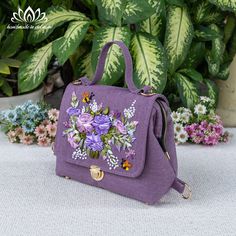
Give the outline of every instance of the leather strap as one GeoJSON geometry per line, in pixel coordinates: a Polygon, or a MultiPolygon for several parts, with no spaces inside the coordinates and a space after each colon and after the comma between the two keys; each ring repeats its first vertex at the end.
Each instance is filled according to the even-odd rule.
{"type": "Polygon", "coordinates": [[[85,85],[93,85],[97,83],[97,82],[101,80],[104,70],[107,55],[110,48],[113,44],[114,44],[118,45],[121,49],[125,60],[126,69],[125,70],[125,81],[130,92],[134,93],[138,93],[143,92],[141,93],[146,93],[152,88],[149,86],[145,86],[141,89],[138,89],[135,85],[133,81],[133,67],[132,58],[130,54],[129,50],[126,46],[122,41],[113,41],[109,42],[103,47],[101,52],[99,58],[94,77],[92,81],[91,81],[86,78],[81,78],[82,84],[85,85]]]}

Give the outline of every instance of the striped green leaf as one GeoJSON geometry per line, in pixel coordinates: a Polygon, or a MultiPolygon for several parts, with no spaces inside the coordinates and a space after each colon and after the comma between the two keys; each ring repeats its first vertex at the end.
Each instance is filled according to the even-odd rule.
{"type": "Polygon", "coordinates": [[[202,41],[211,41],[215,39],[216,38],[220,37],[221,35],[220,33],[212,28],[203,26],[199,26],[195,31],[195,36],[197,40],[202,41]]]}
{"type": "Polygon", "coordinates": [[[162,93],[166,85],[167,73],[166,59],[164,49],[160,42],[155,38],[147,34],[138,33],[133,36],[131,43],[131,51],[134,61],[134,81],[138,87],[142,87],[143,85],[147,85],[152,86],[154,92],[158,93],[162,93]]]}
{"type": "Polygon", "coordinates": [[[196,69],[190,68],[185,68],[187,69],[182,69],[178,71],[180,73],[185,75],[195,81],[201,82],[202,80],[203,82],[203,78],[202,74],[195,70],[196,69]]]}
{"type": "Polygon", "coordinates": [[[192,82],[189,79],[189,78],[179,73],[175,73],[175,78],[177,85],[178,91],[183,104],[185,106],[189,108],[193,108],[194,105],[197,104],[199,99],[198,90],[197,86],[192,82]]]}
{"type": "Polygon", "coordinates": [[[195,68],[201,63],[204,58],[205,54],[205,43],[201,42],[197,42],[192,44],[184,62],[182,65],[183,68],[195,68]]]}
{"type": "Polygon", "coordinates": [[[226,80],[229,78],[230,72],[230,66],[231,62],[232,61],[228,62],[220,66],[220,69],[218,74],[217,75],[217,79],[226,80]]]}
{"type": "Polygon", "coordinates": [[[205,82],[208,90],[207,94],[208,92],[208,97],[212,99],[213,100],[215,104],[214,105],[216,106],[218,100],[218,96],[219,92],[218,88],[215,82],[211,80],[206,79],[205,82]]]}
{"type": "Polygon", "coordinates": [[[148,18],[139,23],[141,31],[144,32],[148,33],[154,36],[159,36],[160,38],[160,35],[164,27],[165,17],[165,1],[163,0],[159,0],[161,1],[154,1],[154,3],[152,5],[153,8],[156,9],[155,13],[148,18]]]}
{"type": "Polygon", "coordinates": [[[17,29],[13,31],[7,36],[7,38],[1,43],[1,47],[0,52],[1,57],[9,57],[13,56],[17,52],[20,47],[22,43],[24,34],[22,29],[17,29]]]}
{"type": "Polygon", "coordinates": [[[197,6],[195,10],[194,11],[194,19],[197,24],[208,24],[215,23],[221,20],[222,20],[222,15],[219,10],[215,8],[216,7],[206,1],[201,1],[197,6]]]}
{"type": "Polygon", "coordinates": [[[166,1],[168,4],[178,6],[183,7],[185,4],[184,0],[166,0],[166,1]]]}
{"type": "Polygon", "coordinates": [[[236,12],[236,1],[234,0],[209,0],[209,2],[219,7],[223,10],[232,11],[232,12],[236,12]]]}
{"type": "Polygon", "coordinates": [[[86,53],[78,59],[78,64],[76,66],[76,76],[81,77],[86,76],[86,77],[91,79],[93,75],[93,71],[91,63],[91,52],[87,53],[86,53]]]}
{"type": "Polygon", "coordinates": [[[121,25],[121,21],[124,9],[125,9],[125,0],[97,0],[95,2],[98,8],[99,16],[100,19],[104,19],[114,24],[119,26],[121,25]]]}
{"type": "Polygon", "coordinates": [[[88,21],[88,18],[83,14],[78,11],[75,11],[67,10],[61,7],[57,7],[53,6],[53,7],[48,8],[46,12],[47,21],[43,23],[38,23],[33,30],[31,30],[28,38],[28,42],[31,43],[37,43],[42,41],[48,37],[53,31],[55,28],[65,23],[73,20],[80,21],[88,21]]]}
{"type": "Polygon", "coordinates": [[[23,93],[31,90],[37,87],[41,84],[47,73],[47,68],[53,54],[52,51],[52,43],[50,43],[39,49],[31,56],[26,60],[24,62],[20,67],[18,73],[18,84],[19,92],[23,93]]]}
{"type": "Polygon", "coordinates": [[[136,1],[138,0],[128,0],[125,9],[123,13],[123,22],[127,24],[133,24],[145,19],[155,13],[155,10],[151,5],[148,0],[136,1]]]}
{"type": "Polygon", "coordinates": [[[191,44],[193,36],[193,27],[186,8],[171,6],[168,11],[166,30],[165,41],[165,46],[169,63],[169,71],[172,75],[175,71],[183,62],[184,61],[191,44]]]}
{"type": "Polygon", "coordinates": [[[205,57],[206,61],[207,61],[209,73],[213,76],[215,76],[219,73],[220,67],[220,60],[215,61],[212,52],[208,51],[207,50],[205,57]]]}
{"type": "MultiPolygon", "coordinates": [[[[92,54],[92,67],[94,71],[95,71],[99,55],[101,51],[101,50],[106,43],[110,41],[117,40],[123,41],[127,46],[129,46],[130,40],[130,31],[128,27],[102,27],[97,31],[93,41],[92,54]]],[[[104,73],[101,82],[104,84],[108,84],[110,85],[114,83],[120,78],[124,71],[125,66],[123,56],[121,51],[117,45],[113,45],[109,50],[106,61],[104,73]]]]}
{"type": "Polygon", "coordinates": [[[60,64],[64,64],[67,59],[72,55],[83,39],[87,31],[89,26],[89,22],[87,21],[75,21],[71,22],[64,36],[60,38],[53,42],[52,47],[53,52],[56,56],[57,57],[60,64]]]}

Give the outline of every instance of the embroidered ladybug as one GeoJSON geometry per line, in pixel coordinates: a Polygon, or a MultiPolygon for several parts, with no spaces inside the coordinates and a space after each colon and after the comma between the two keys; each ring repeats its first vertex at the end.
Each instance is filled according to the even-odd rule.
{"type": "Polygon", "coordinates": [[[130,169],[131,167],[132,169],[132,165],[128,160],[122,159],[121,166],[124,170],[129,171],[130,169]]]}

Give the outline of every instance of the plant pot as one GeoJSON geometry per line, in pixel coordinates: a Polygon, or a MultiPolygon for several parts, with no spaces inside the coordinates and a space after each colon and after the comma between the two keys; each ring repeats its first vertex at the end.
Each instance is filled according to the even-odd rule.
{"type": "Polygon", "coordinates": [[[41,87],[33,91],[26,94],[16,96],[8,97],[0,97],[0,110],[3,110],[8,109],[12,107],[14,107],[18,105],[21,105],[27,101],[30,100],[34,102],[37,102],[43,99],[44,95],[44,89],[42,85],[41,87]]]}
{"type": "Polygon", "coordinates": [[[217,112],[222,118],[224,125],[230,127],[236,127],[236,57],[235,57],[230,67],[230,75],[228,80],[224,81],[218,81],[219,91],[219,100],[218,105],[217,112]]]}

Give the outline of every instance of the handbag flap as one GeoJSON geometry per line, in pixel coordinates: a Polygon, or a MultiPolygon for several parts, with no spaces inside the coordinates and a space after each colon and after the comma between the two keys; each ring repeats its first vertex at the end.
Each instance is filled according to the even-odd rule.
{"type": "Polygon", "coordinates": [[[157,95],[145,97],[138,94],[130,93],[128,89],[110,86],[97,85],[87,86],[69,84],[65,92],[61,104],[59,121],[55,146],[55,153],[58,157],[69,163],[89,168],[92,164],[98,166],[101,170],[118,175],[130,177],[137,177],[142,173],[145,163],[148,127],[153,105],[157,97],[162,95],[157,95]]]}

